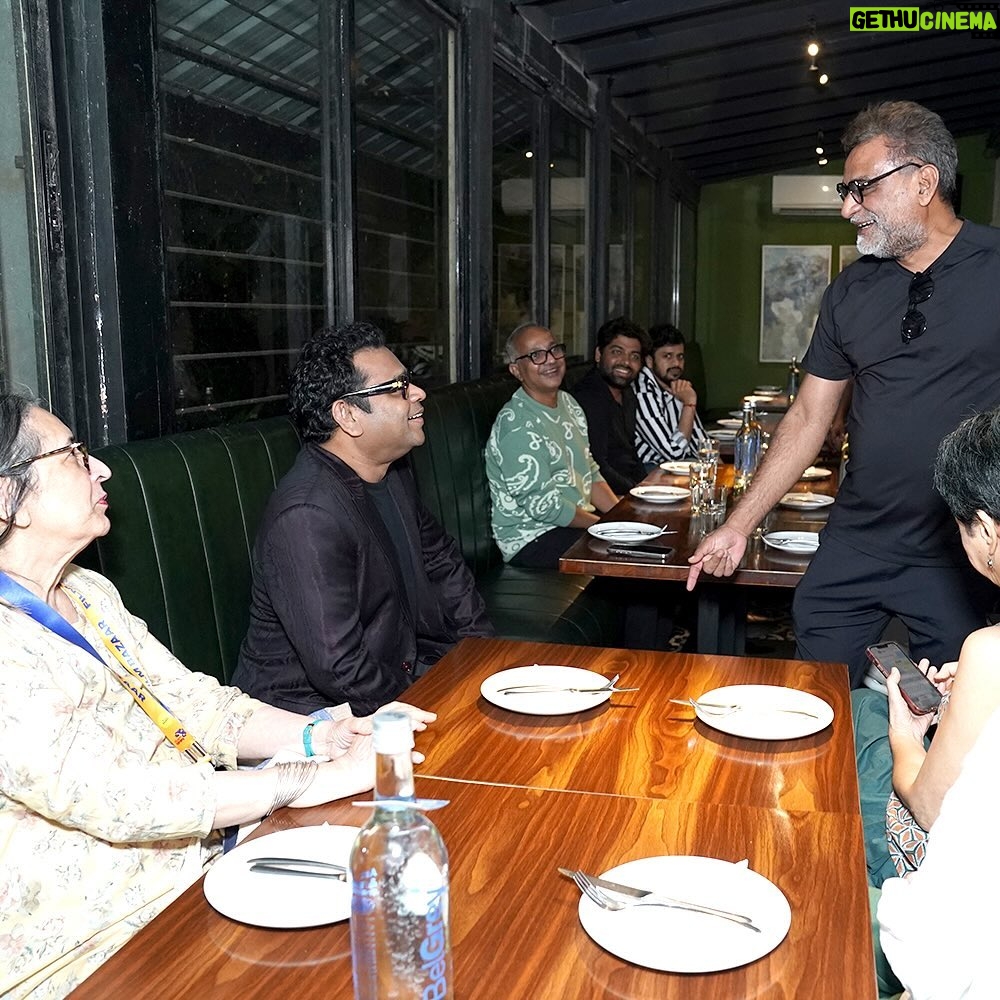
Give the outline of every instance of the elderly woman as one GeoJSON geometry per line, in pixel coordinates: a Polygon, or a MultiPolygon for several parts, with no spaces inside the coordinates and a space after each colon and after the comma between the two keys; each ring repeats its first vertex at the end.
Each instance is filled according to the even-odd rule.
{"type": "MultiPolygon", "coordinates": [[[[62,997],[197,878],[222,850],[221,831],[285,805],[311,806],[367,790],[374,781],[370,719],[353,719],[348,709],[333,710],[334,721],[319,721],[267,706],[204,675],[188,672],[123,606],[115,589],[105,578],[71,564],[75,555],[110,528],[105,482],[111,474],[55,416],[19,396],[0,395],[0,643],[4,649],[0,693],[4,718],[0,733],[0,996],[62,997]],[[301,759],[260,770],[234,770],[238,760],[258,761],[291,750],[301,759]]],[[[406,707],[419,730],[435,716],[406,707]]]]}
{"type": "MultiPolygon", "coordinates": [[[[965,758],[991,716],[1000,706],[1000,630],[990,625],[970,634],[963,644],[958,662],[935,669],[922,660],[920,665],[945,697],[935,735],[928,748],[924,737],[938,716],[911,714],[899,692],[897,671],[887,679],[888,701],[873,691],[855,692],[854,712],[870,880],[877,887],[885,877],[914,870],[923,859],[928,831],[937,818],[943,798],[957,778],[965,758]]],[[[941,442],[935,466],[934,483],[957,522],[962,545],[970,564],[985,577],[1000,586],[1000,409],[970,417],[941,442]]]]}

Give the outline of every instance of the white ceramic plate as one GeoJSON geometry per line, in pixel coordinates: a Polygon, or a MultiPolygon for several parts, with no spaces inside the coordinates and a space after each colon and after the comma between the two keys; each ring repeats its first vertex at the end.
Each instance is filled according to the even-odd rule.
{"type": "Polygon", "coordinates": [[[695,708],[696,714],[701,721],[715,729],[735,736],[753,739],[771,740],[799,738],[821,731],[832,723],[834,715],[832,707],[825,701],[811,694],[786,687],[770,685],[733,685],[712,690],[700,695],[696,701],[724,705],[738,704],[742,708],[731,713],[695,708]],[[790,709],[812,714],[797,714],[779,709],[790,709]]]}
{"type": "Polygon", "coordinates": [[[729,428],[711,428],[708,432],[709,436],[720,441],[734,441],[737,434],[737,430],[729,428]]]}
{"type": "Polygon", "coordinates": [[[827,495],[804,492],[792,492],[783,496],[779,503],[783,507],[794,509],[814,509],[832,505],[836,500],[832,497],[827,495]]]}
{"type": "Polygon", "coordinates": [[[780,387],[775,385],[759,385],[754,388],[754,393],[765,395],[774,395],[779,393],[782,391],[780,387]]]}
{"type": "Polygon", "coordinates": [[[831,470],[825,468],[810,466],[803,473],[800,478],[802,480],[812,480],[829,478],[832,474],[831,470]]]}
{"type": "Polygon", "coordinates": [[[589,534],[601,540],[613,542],[635,542],[657,536],[661,533],[661,528],[654,525],[641,522],[625,521],[614,521],[594,524],[587,529],[589,534]]]}
{"type": "Polygon", "coordinates": [[[671,474],[687,476],[690,472],[691,461],[670,461],[659,464],[660,469],[671,474]]]}
{"type": "Polygon", "coordinates": [[[659,890],[672,896],[747,915],[760,930],[760,934],[727,920],[689,911],[657,906],[634,907],[618,911],[605,910],[582,895],[579,904],[579,918],[586,933],[603,948],[626,961],[655,970],[679,973],[707,973],[740,967],[761,958],[778,946],[787,934],[791,921],[790,905],[780,889],[763,876],[742,865],[700,856],[663,856],[635,860],[616,867],[603,874],[605,878],[639,888],[659,890]]]}
{"type": "Polygon", "coordinates": [[[348,866],[352,847],[358,833],[358,827],[323,825],[284,830],[241,844],[225,855],[208,871],[204,883],[204,895],[213,908],[232,919],[251,925],[283,929],[319,926],[349,919],[351,910],[351,888],[349,883],[333,879],[307,880],[300,876],[250,872],[249,859],[267,856],[291,857],[327,861],[348,866]]]}
{"type": "Polygon", "coordinates": [[[819,536],[817,532],[803,531],[780,531],[764,534],[763,539],[764,543],[771,548],[783,552],[798,554],[810,554],[816,552],[819,546],[819,536]]]}
{"type": "Polygon", "coordinates": [[[572,687],[595,688],[607,684],[609,678],[585,669],[556,665],[536,665],[508,668],[492,675],[482,682],[480,692],[485,699],[495,705],[516,712],[533,715],[557,715],[581,712],[596,707],[610,698],[611,693],[583,694],[563,692],[500,693],[500,689],[520,685],[542,684],[568,688],[572,687]]]}
{"type": "Polygon", "coordinates": [[[742,418],[722,418],[716,421],[721,427],[737,429],[742,425],[742,418]]]}
{"type": "Polygon", "coordinates": [[[767,403],[771,403],[774,398],[773,394],[758,394],[745,395],[744,399],[755,404],[767,403]]]}
{"type": "Polygon", "coordinates": [[[679,487],[651,485],[652,486],[636,486],[629,491],[632,496],[643,501],[655,503],[676,503],[688,498],[691,494],[689,489],[679,487]]]}

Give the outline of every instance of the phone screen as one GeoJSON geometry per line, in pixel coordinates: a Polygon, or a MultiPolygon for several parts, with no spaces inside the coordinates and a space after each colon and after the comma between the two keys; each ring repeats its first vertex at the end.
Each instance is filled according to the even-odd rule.
{"type": "Polygon", "coordinates": [[[894,666],[900,672],[900,690],[909,708],[916,714],[926,714],[935,710],[940,702],[941,696],[937,689],[896,642],[887,642],[868,647],[866,653],[884,676],[888,676],[894,666]]]}

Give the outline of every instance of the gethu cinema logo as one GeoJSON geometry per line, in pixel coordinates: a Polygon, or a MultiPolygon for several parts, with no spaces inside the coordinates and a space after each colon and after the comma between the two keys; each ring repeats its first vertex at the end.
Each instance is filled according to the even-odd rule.
{"type": "Polygon", "coordinates": [[[850,31],[904,31],[939,30],[996,31],[1000,8],[994,6],[988,9],[945,11],[925,11],[918,7],[850,7],[850,31]]]}

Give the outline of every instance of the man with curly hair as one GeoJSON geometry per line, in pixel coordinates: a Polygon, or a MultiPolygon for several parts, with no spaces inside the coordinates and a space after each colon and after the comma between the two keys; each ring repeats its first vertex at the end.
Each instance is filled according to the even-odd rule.
{"type": "Polygon", "coordinates": [[[462,637],[494,634],[472,575],[454,542],[421,503],[405,456],[424,441],[423,410],[424,391],[409,381],[408,372],[386,345],[380,329],[358,321],[339,329],[325,328],[304,346],[292,377],[290,407],[305,442],[293,466],[279,484],[264,513],[254,549],[251,621],[232,683],[264,701],[289,710],[310,711],[347,701],[356,714],[366,714],[396,697],[462,637]]]}

